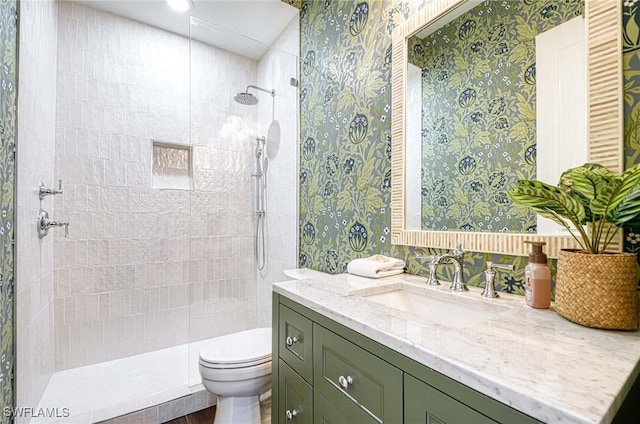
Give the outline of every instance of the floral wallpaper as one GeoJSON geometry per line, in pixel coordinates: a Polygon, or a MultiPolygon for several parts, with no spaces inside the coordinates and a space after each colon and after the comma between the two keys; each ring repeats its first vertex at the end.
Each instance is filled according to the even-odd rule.
{"type": "Polygon", "coordinates": [[[380,0],[357,1],[303,1],[301,12],[301,76],[300,99],[301,108],[300,209],[300,265],[335,273],[344,271],[350,259],[379,252],[388,252],[390,248],[390,202],[391,149],[390,112],[391,40],[385,17],[388,13],[388,3],[380,0]]]}
{"type": "Polygon", "coordinates": [[[508,188],[514,186],[519,179],[536,179],[536,53],[535,36],[583,14],[584,0],[569,1],[523,2],[484,2],[423,39],[415,36],[408,41],[409,61],[422,69],[422,204],[422,229],[507,232],[536,232],[536,213],[512,203],[507,194],[508,188]]]}
{"type": "MultiPolygon", "coordinates": [[[[350,260],[379,253],[406,259],[409,273],[425,275],[427,260],[417,257],[440,252],[436,250],[391,245],[389,235],[391,219],[390,212],[390,175],[391,31],[428,2],[388,1],[327,1],[304,1],[301,6],[300,169],[299,181],[300,193],[300,249],[299,266],[332,273],[346,272],[346,266],[350,260]]],[[[640,161],[640,33],[640,17],[636,14],[637,0],[627,0],[624,7],[625,33],[625,100],[627,124],[625,130],[626,164],[640,161]]],[[[515,265],[514,272],[499,272],[496,281],[498,290],[523,295],[524,268],[528,258],[472,252],[465,254],[465,276],[469,284],[477,285],[485,280],[482,273],[486,261],[515,265]]],[[[628,232],[626,250],[640,250],[640,233],[628,232]]],[[[442,279],[453,276],[453,266],[445,265],[442,279]]],[[[556,261],[550,261],[554,275],[556,261]]]]}
{"type": "MultiPolygon", "coordinates": [[[[638,10],[639,4],[638,0],[624,0],[623,5],[623,51],[624,101],[625,125],[624,132],[625,168],[628,168],[640,162],[640,14],[638,10]]],[[[637,254],[640,250],[640,229],[626,230],[625,239],[625,250],[637,254]]]]}
{"type": "MultiPolygon", "coordinates": [[[[1,211],[0,222],[0,247],[2,254],[0,262],[0,412],[4,411],[4,407],[13,407],[14,395],[14,255],[13,240],[15,169],[16,89],[17,55],[17,0],[1,0],[0,5],[0,56],[2,60],[0,94],[1,117],[0,122],[0,207],[1,211]]],[[[11,422],[11,418],[0,414],[2,422],[11,422]]]]}

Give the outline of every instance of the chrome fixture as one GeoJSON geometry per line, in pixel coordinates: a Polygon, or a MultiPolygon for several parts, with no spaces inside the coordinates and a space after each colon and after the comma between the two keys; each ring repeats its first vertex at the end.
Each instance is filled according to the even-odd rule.
{"type": "Polygon", "coordinates": [[[485,287],[481,295],[482,296],[488,298],[498,298],[499,296],[495,288],[495,284],[494,282],[496,273],[495,269],[513,270],[513,265],[502,265],[496,264],[490,261],[486,261],[487,268],[485,272],[485,276],[486,282],[485,287]]]}
{"type": "Polygon", "coordinates": [[[58,189],[52,189],[45,186],[44,182],[41,182],[39,188],[39,196],[40,200],[43,200],[46,196],[51,195],[63,194],[62,185],[62,180],[58,180],[58,189]]]}
{"type": "Polygon", "coordinates": [[[441,285],[436,275],[438,263],[439,259],[440,259],[441,255],[430,255],[428,256],[417,256],[417,259],[425,259],[429,260],[429,277],[427,281],[427,285],[434,286],[441,285]]]}
{"type": "Polygon", "coordinates": [[[297,337],[293,336],[295,337],[288,336],[285,341],[287,346],[291,347],[294,344],[298,342],[298,341],[297,337]]]}
{"type": "Polygon", "coordinates": [[[256,179],[255,188],[256,212],[256,229],[254,241],[254,255],[258,269],[263,270],[266,264],[266,256],[265,233],[264,221],[266,216],[264,201],[265,189],[263,166],[264,147],[266,140],[264,136],[256,138],[257,145],[255,150],[256,162],[256,173],[251,176],[256,179]]]}
{"type": "Polygon", "coordinates": [[[274,89],[270,90],[265,89],[254,85],[248,85],[245,91],[239,93],[234,96],[234,100],[238,103],[245,105],[255,105],[259,102],[258,98],[249,92],[250,88],[268,93],[270,93],[272,97],[275,97],[276,93],[274,89]]]}
{"type": "Polygon", "coordinates": [[[65,237],[69,238],[68,237],[68,232],[69,222],[62,222],[51,220],[48,213],[44,210],[40,209],[37,219],[37,223],[38,235],[40,239],[44,238],[48,233],[49,229],[53,227],[65,227],[65,237]]]}
{"type": "Polygon", "coordinates": [[[432,259],[429,265],[430,272],[430,276],[427,284],[432,285],[440,285],[436,275],[437,267],[443,260],[448,259],[453,263],[455,271],[453,280],[449,290],[456,292],[468,291],[464,276],[463,268],[464,262],[464,252],[461,247],[461,243],[458,243],[451,253],[435,255],[432,259]]]}
{"type": "Polygon", "coordinates": [[[287,421],[291,421],[296,417],[298,412],[294,409],[295,410],[286,410],[285,415],[287,421]]]}
{"type": "Polygon", "coordinates": [[[338,379],[338,382],[340,386],[343,390],[347,390],[349,386],[349,385],[353,384],[354,381],[352,377],[350,376],[345,377],[341,375],[338,379]]]}

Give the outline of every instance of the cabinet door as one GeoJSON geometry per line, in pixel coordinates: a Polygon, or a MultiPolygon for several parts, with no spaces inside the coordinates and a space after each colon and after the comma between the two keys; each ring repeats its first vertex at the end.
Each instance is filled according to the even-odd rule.
{"type": "Polygon", "coordinates": [[[312,322],[307,318],[290,309],[283,305],[280,305],[279,339],[279,352],[280,356],[286,363],[309,383],[313,384],[312,341],[312,322]]]}
{"type": "Polygon", "coordinates": [[[275,420],[272,416],[272,423],[280,423],[313,424],[313,391],[310,385],[280,359],[279,365],[278,398],[279,396],[278,409],[275,420]]]}
{"type": "Polygon", "coordinates": [[[493,420],[435,389],[423,382],[405,373],[404,380],[404,419],[406,424],[483,424],[496,423],[493,420]]]}
{"type": "Polygon", "coordinates": [[[339,410],[323,396],[316,390],[314,390],[314,424],[378,424],[378,421],[373,418],[357,407],[348,408],[348,411],[339,410]]]}
{"type": "Polygon", "coordinates": [[[396,424],[402,422],[402,372],[398,369],[362,348],[330,331],[314,323],[314,387],[320,391],[335,407],[343,411],[347,411],[354,407],[358,408],[380,423],[396,424]]]}

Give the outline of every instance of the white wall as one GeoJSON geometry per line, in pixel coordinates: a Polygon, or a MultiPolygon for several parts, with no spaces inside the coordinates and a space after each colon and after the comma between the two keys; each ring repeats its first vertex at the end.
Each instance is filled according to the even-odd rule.
{"type": "Polygon", "coordinates": [[[290,85],[290,77],[298,78],[297,71],[299,48],[299,19],[297,15],[258,63],[258,86],[276,90],[275,106],[269,101],[260,101],[259,106],[260,135],[266,136],[273,117],[280,125],[281,134],[277,150],[268,145],[274,141],[267,139],[267,152],[275,150],[278,154],[266,157],[266,229],[267,264],[263,270],[258,272],[257,284],[258,290],[258,326],[271,326],[271,283],[286,280],[283,270],[297,267],[298,257],[297,249],[298,193],[298,89],[290,85]]]}
{"type": "Polygon", "coordinates": [[[17,177],[16,285],[17,297],[16,305],[17,365],[16,401],[18,407],[37,407],[54,369],[52,252],[53,244],[52,236],[39,240],[36,229],[36,216],[41,206],[55,218],[51,196],[40,202],[38,195],[38,187],[41,181],[50,186],[54,184],[54,172],[53,168],[55,131],[57,10],[57,5],[53,0],[43,1],[22,1],[20,6],[18,106],[17,177]]]}
{"type": "Polygon", "coordinates": [[[250,148],[242,125],[253,120],[243,115],[255,113],[233,102],[232,85],[244,86],[255,80],[255,62],[196,42],[191,49],[191,94],[189,39],[79,4],[66,2],[61,5],[58,72],[57,132],[62,138],[56,146],[56,175],[65,181],[65,194],[56,198],[56,216],[71,222],[69,239],[62,238],[60,230],[56,232],[54,250],[56,370],[124,357],[255,326],[256,293],[250,242],[252,232],[249,157],[250,148]],[[151,189],[151,141],[193,143],[194,191],[151,189]],[[228,125],[230,116],[239,119],[240,126],[228,125]],[[190,122],[190,93],[193,118],[190,122]]]}

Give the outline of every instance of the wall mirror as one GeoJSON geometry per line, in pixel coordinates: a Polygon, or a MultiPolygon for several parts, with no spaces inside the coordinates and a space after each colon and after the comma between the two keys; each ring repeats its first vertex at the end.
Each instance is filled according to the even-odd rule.
{"type": "MultiPolygon", "coordinates": [[[[493,1],[436,0],[422,6],[393,34],[392,109],[392,243],[425,247],[450,248],[459,241],[466,250],[519,255],[527,254],[524,239],[547,241],[549,256],[556,257],[561,248],[575,247],[573,239],[526,210],[511,203],[505,191],[519,179],[535,178],[555,184],[564,169],[590,161],[605,165],[615,172],[621,172],[623,164],[622,126],[623,122],[621,56],[621,3],[602,0],[497,2],[493,1]]],[[[615,248],[620,249],[622,244],[619,236],[615,248]]]]}

